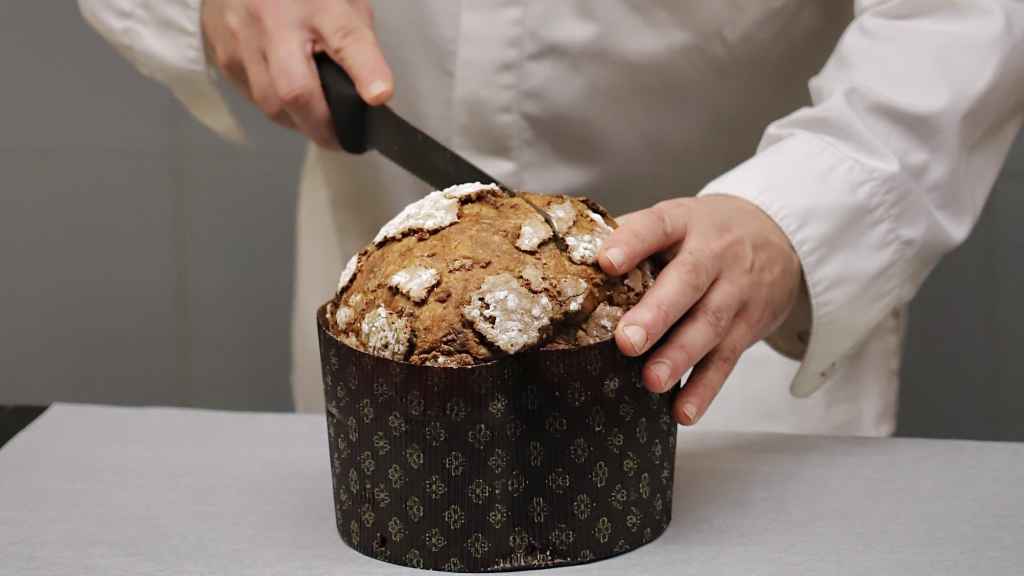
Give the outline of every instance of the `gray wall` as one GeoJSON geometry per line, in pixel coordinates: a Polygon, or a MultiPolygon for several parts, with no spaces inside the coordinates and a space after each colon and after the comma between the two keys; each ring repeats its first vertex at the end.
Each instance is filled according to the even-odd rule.
{"type": "MultiPolygon", "coordinates": [[[[191,120],[162,88],[140,77],[81,21],[73,2],[0,2],[0,69],[4,73],[0,95],[0,380],[0,403],[70,401],[289,410],[288,361],[295,186],[303,144],[298,138],[272,126],[237,101],[253,144],[243,148],[223,143],[191,120]]],[[[913,306],[904,372],[900,432],[904,434],[1024,440],[1024,364],[1015,360],[1024,337],[1024,304],[1021,300],[1024,244],[1024,142],[1019,142],[974,236],[933,275],[913,306]]]]}
{"type": "Polygon", "coordinates": [[[947,257],[929,278],[912,305],[902,375],[899,433],[903,435],[1011,440],[1024,441],[1024,131],[1015,144],[981,218],[971,237],[962,247],[947,257]]]}
{"type": "Polygon", "coordinates": [[[193,121],[161,87],[141,77],[83,22],[74,2],[19,2],[0,2],[0,211],[0,403],[70,401],[284,410],[291,408],[288,343],[291,290],[295,187],[303,144],[296,138],[246,113],[252,144],[243,148],[223,143],[193,121]]]}

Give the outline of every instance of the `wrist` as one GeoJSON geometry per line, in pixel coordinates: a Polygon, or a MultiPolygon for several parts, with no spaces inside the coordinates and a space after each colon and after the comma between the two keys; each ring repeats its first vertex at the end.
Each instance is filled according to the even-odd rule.
{"type": "Polygon", "coordinates": [[[812,325],[812,311],[809,292],[805,278],[801,270],[799,286],[795,301],[788,314],[774,331],[764,338],[765,342],[777,352],[793,360],[801,361],[806,353],[809,342],[812,325]]]}

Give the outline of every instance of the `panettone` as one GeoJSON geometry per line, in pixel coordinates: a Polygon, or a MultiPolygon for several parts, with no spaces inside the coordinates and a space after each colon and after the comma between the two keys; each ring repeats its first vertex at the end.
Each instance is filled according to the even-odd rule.
{"type": "Polygon", "coordinates": [[[603,273],[595,261],[599,248],[617,224],[597,203],[581,198],[523,193],[514,196],[493,185],[471,183],[434,192],[407,207],[382,228],[372,243],[350,259],[340,277],[337,293],[326,308],[332,334],[348,345],[372,354],[415,364],[450,367],[469,366],[535,348],[574,348],[609,339],[621,315],[638,301],[653,280],[650,266],[645,263],[623,278],[614,278],[603,273]],[[556,231],[523,199],[523,195],[548,213],[556,231]],[[556,242],[555,231],[564,241],[556,242]]]}

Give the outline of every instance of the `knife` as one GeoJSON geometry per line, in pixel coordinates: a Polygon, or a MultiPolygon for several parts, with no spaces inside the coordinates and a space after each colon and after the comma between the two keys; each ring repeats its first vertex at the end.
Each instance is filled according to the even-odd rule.
{"type": "MultiPolygon", "coordinates": [[[[314,57],[338,141],[342,149],[352,154],[362,154],[369,150],[376,150],[421,180],[438,190],[457,184],[470,182],[493,183],[512,196],[518,194],[467,160],[411,124],[385,105],[369,106],[359,96],[350,77],[334,60],[324,53],[317,53],[314,57]]],[[[518,195],[542,217],[552,230],[557,242],[562,244],[562,239],[550,215],[525,197],[518,195]]]]}

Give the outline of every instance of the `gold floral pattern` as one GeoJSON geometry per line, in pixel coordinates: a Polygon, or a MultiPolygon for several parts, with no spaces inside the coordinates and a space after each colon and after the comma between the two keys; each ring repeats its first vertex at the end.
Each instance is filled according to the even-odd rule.
{"type": "Polygon", "coordinates": [[[385,432],[381,431],[374,434],[373,443],[374,448],[378,455],[383,456],[390,450],[390,443],[385,432]]]}
{"type": "Polygon", "coordinates": [[[447,492],[447,485],[439,475],[433,475],[426,480],[426,493],[434,500],[440,499],[447,492]]]}
{"type": "Polygon", "coordinates": [[[484,450],[491,440],[491,433],[489,427],[484,424],[478,424],[478,425],[471,427],[467,435],[469,443],[480,450],[484,450]]]}
{"type": "Polygon", "coordinates": [[[415,469],[419,469],[422,465],[424,461],[424,454],[420,447],[416,443],[412,444],[406,449],[405,454],[409,466],[415,469]]]}
{"type": "Polygon", "coordinates": [[[465,464],[465,458],[459,451],[453,451],[446,456],[444,460],[444,466],[453,477],[461,475],[465,464]]]}
{"type": "Polygon", "coordinates": [[[490,494],[490,487],[483,479],[477,479],[472,482],[469,487],[468,493],[471,501],[476,504],[483,504],[487,499],[490,494]]]}
{"type": "Polygon", "coordinates": [[[447,545],[447,541],[441,533],[440,530],[436,528],[432,528],[427,531],[424,537],[424,541],[428,548],[434,552],[438,552],[447,545]]]}
{"type": "Polygon", "coordinates": [[[607,542],[612,532],[612,525],[606,516],[602,516],[594,526],[594,534],[597,538],[598,541],[602,543],[607,542]]]}
{"type": "Polygon", "coordinates": [[[404,418],[401,413],[394,411],[388,417],[388,425],[393,436],[398,437],[402,435],[407,429],[407,425],[404,418]]]}
{"type": "Polygon", "coordinates": [[[401,488],[405,481],[405,475],[400,465],[396,463],[389,467],[387,475],[392,488],[401,488]]]}
{"type": "Polygon", "coordinates": [[[481,533],[477,532],[472,534],[472,535],[466,543],[466,547],[475,558],[480,558],[490,549],[490,543],[485,539],[481,533]]]}
{"type": "Polygon", "coordinates": [[[542,497],[535,497],[530,502],[528,506],[529,517],[532,522],[537,523],[543,523],[549,511],[549,507],[542,497]]]}
{"type": "Polygon", "coordinates": [[[388,524],[388,530],[393,541],[398,542],[404,537],[405,533],[404,525],[398,517],[392,517],[388,524]]]}
{"type": "Polygon", "coordinates": [[[488,460],[488,465],[494,474],[500,474],[504,469],[508,461],[508,455],[504,450],[496,449],[488,460]]]}
{"type": "Polygon", "coordinates": [[[445,510],[442,516],[443,519],[451,530],[455,530],[461,527],[465,520],[465,515],[461,508],[457,505],[453,504],[445,510]]]}
{"type": "Polygon", "coordinates": [[[534,467],[539,467],[543,465],[544,453],[544,449],[543,444],[539,441],[531,441],[529,445],[529,455],[530,465],[534,467]]]}
{"type": "Polygon", "coordinates": [[[325,373],[329,443],[339,534],[348,545],[366,555],[411,567],[457,571],[554,566],[596,560],[652,542],[668,525],[671,510],[676,428],[671,416],[671,395],[649,394],[639,380],[639,361],[601,350],[601,345],[568,353],[553,353],[526,367],[500,362],[456,371],[403,365],[358,353],[329,338],[320,342],[326,350],[325,373]]]}
{"type": "Polygon", "coordinates": [[[588,518],[594,506],[593,502],[587,494],[578,494],[573,503],[573,514],[580,520],[584,520],[588,518]]]}
{"type": "Polygon", "coordinates": [[[495,506],[488,515],[488,520],[494,528],[500,528],[508,518],[509,514],[507,508],[501,504],[496,504],[495,506]]]}

